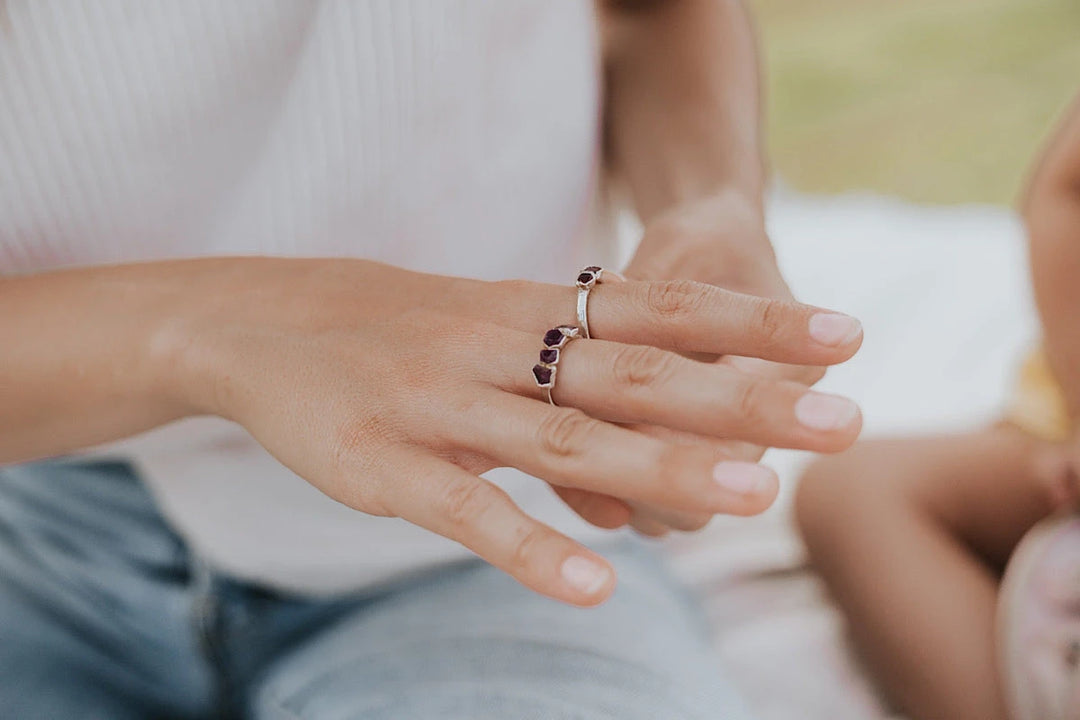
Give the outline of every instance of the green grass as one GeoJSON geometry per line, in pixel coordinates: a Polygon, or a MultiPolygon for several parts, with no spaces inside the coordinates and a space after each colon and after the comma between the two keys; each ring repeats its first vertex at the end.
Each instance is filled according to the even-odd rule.
{"type": "Polygon", "coordinates": [[[1026,169],[1059,113],[1080,88],[1080,1],[1066,0],[752,0],[763,36],[768,81],[770,142],[775,169],[793,186],[813,193],[868,189],[928,202],[1012,202],[1020,189],[1026,169]]]}

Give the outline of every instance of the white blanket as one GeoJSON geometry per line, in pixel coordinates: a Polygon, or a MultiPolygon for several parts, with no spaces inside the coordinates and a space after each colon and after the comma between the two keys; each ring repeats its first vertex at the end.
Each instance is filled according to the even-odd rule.
{"type": "MultiPolygon", "coordinates": [[[[1015,215],[1006,209],[982,206],[924,207],[876,196],[804,197],[779,192],[771,205],[770,227],[782,268],[800,300],[852,313],[865,323],[865,343],[855,360],[832,371],[819,387],[851,396],[861,403],[865,417],[864,435],[962,428],[994,417],[1005,397],[1017,363],[1036,336],[1036,321],[1030,297],[1024,237],[1015,215]]],[[[846,647],[842,619],[829,602],[820,583],[806,568],[803,551],[789,521],[792,487],[807,454],[774,450],[765,459],[779,471],[786,488],[774,509],[755,519],[719,518],[700,534],[666,541],[679,572],[704,595],[715,629],[715,639],[728,673],[743,690],[762,720],[878,720],[889,717],[846,647]]]]}

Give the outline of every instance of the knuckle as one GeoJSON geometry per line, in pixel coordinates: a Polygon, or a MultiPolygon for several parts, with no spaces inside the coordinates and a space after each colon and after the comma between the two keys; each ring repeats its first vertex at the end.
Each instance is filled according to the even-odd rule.
{"type": "Polygon", "coordinates": [[[611,364],[611,371],[616,385],[624,389],[632,389],[655,385],[668,377],[673,369],[673,361],[675,356],[652,347],[644,346],[623,346],[616,351],[611,364]]]}
{"type": "Polygon", "coordinates": [[[530,524],[519,531],[514,541],[509,560],[511,568],[521,571],[535,564],[535,559],[540,555],[543,542],[547,534],[541,527],[535,524],[530,524]]]}
{"type": "Polygon", "coordinates": [[[348,507],[371,515],[382,516],[394,516],[393,498],[390,492],[392,488],[387,482],[387,468],[372,459],[382,456],[383,445],[373,444],[363,446],[370,449],[359,449],[354,445],[350,450],[346,444],[342,444],[338,451],[331,469],[316,486],[348,507]]]}
{"type": "Polygon", "coordinates": [[[348,421],[339,426],[333,445],[334,468],[340,471],[348,471],[367,458],[377,456],[376,450],[388,439],[389,432],[384,421],[374,415],[366,415],[348,421]]]}
{"type": "Polygon", "coordinates": [[[736,391],[734,407],[741,420],[756,420],[762,416],[762,404],[766,401],[768,393],[767,383],[763,380],[752,377],[747,377],[741,382],[736,391]]]}
{"type": "Polygon", "coordinates": [[[655,457],[649,459],[645,464],[646,468],[651,469],[650,475],[654,478],[654,494],[668,503],[675,503],[684,498],[691,484],[690,477],[692,460],[677,444],[668,444],[660,450],[655,457]]]}
{"type": "Polygon", "coordinates": [[[442,414],[444,406],[450,410],[449,418],[469,418],[481,416],[486,408],[488,403],[475,392],[473,387],[468,387],[469,392],[459,392],[438,405],[432,404],[431,409],[442,414]]]}
{"type": "Polygon", "coordinates": [[[761,300],[757,308],[754,320],[760,331],[766,345],[770,347],[777,345],[782,339],[788,323],[790,309],[784,302],[773,300],[761,300]]]}
{"type": "Polygon", "coordinates": [[[570,457],[580,454],[588,444],[588,440],[595,431],[598,421],[594,420],[581,411],[574,409],[569,409],[551,413],[538,425],[538,440],[541,449],[544,453],[558,457],[570,457]]]}
{"type": "Polygon", "coordinates": [[[495,281],[492,283],[497,295],[507,298],[516,298],[525,297],[534,292],[537,286],[536,282],[520,279],[506,279],[495,281]]]}
{"type": "Polygon", "coordinates": [[[701,306],[706,298],[706,286],[687,280],[673,280],[649,284],[647,292],[647,303],[650,310],[659,316],[667,318],[682,317],[694,314],[701,306]]]}
{"type": "Polygon", "coordinates": [[[379,479],[365,478],[362,482],[350,477],[342,480],[338,483],[339,491],[339,500],[349,507],[374,516],[388,517],[396,515],[389,495],[387,484],[379,479]]]}
{"type": "Polygon", "coordinates": [[[448,376],[461,375],[469,368],[471,359],[476,357],[479,351],[490,346],[494,333],[489,325],[481,323],[470,324],[456,318],[423,309],[424,319],[411,326],[410,331],[417,337],[425,338],[425,343],[413,352],[398,355],[387,371],[394,377],[398,390],[427,393],[446,384],[448,376]]]}
{"type": "Polygon", "coordinates": [[[445,490],[441,499],[441,510],[444,516],[451,526],[459,530],[469,527],[486,513],[493,501],[491,489],[482,482],[475,482],[456,483],[445,490]]]}

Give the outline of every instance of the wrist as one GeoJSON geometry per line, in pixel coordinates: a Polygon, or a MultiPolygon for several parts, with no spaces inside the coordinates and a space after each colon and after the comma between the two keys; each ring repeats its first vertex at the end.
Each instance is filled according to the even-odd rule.
{"type": "Polygon", "coordinates": [[[765,216],[765,191],[764,180],[758,174],[749,172],[737,177],[716,177],[716,173],[706,175],[688,168],[681,171],[671,171],[666,176],[660,173],[655,174],[652,186],[635,188],[634,197],[635,209],[641,220],[646,225],[661,215],[685,206],[706,203],[721,202],[742,208],[746,221],[764,228],[765,216]]]}
{"type": "Polygon", "coordinates": [[[227,359],[236,355],[227,350],[225,328],[229,326],[231,298],[244,295],[238,274],[248,260],[244,258],[180,261],[171,277],[175,284],[154,312],[154,317],[149,323],[145,342],[149,384],[154,395],[168,405],[177,418],[204,415],[215,415],[235,420],[228,392],[229,380],[236,376],[227,359]]]}
{"type": "Polygon", "coordinates": [[[646,233],[654,228],[677,245],[690,244],[685,250],[694,253],[707,251],[710,256],[740,265],[753,265],[763,262],[775,264],[773,249],[766,228],[764,202],[761,194],[731,185],[721,185],[685,199],[668,207],[645,225],[646,233]]]}

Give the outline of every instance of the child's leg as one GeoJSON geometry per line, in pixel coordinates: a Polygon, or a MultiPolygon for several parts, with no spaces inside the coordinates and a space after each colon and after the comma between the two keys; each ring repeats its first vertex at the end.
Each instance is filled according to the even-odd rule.
{"type": "Polygon", "coordinates": [[[964,436],[870,441],[813,465],[802,480],[797,503],[798,519],[812,558],[849,617],[854,638],[886,691],[902,709],[920,720],[1006,720],[1006,714],[997,677],[994,624],[999,571],[1023,533],[1052,510],[1049,495],[1035,476],[1033,459],[1041,443],[1012,427],[999,427],[964,436]]]}

